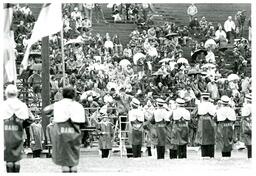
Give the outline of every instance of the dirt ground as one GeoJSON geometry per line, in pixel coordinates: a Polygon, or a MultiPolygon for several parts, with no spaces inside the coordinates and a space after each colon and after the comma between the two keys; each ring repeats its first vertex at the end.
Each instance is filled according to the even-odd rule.
{"type": "MultiPolygon", "coordinates": [[[[220,171],[229,172],[240,171],[238,172],[250,171],[252,168],[252,160],[247,158],[246,150],[232,152],[232,157],[226,160],[222,158],[220,153],[216,151],[214,159],[204,158],[204,159],[200,157],[200,151],[195,151],[189,150],[187,159],[180,159],[170,160],[167,152],[164,160],[158,160],[152,157],[144,156],[138,159],[122,157],[122,159],[118,153],[114,154],[108,159],[101,159],[99,155],[85,153],[81,153],[80,163],[78,167],[78,172],[97,173],[135,173],[146,172],[150,173],[169,172],[170,170],[173,172],[188,172],[206,171],[211,172],[220,171]]],[[[43,173],[47,172],[56,173],[60,173],[61,168],[52,162],[51,158],[24,158],[21,162],[21,172],[26,173],[30,172],[35,173],[43,173]]]]}

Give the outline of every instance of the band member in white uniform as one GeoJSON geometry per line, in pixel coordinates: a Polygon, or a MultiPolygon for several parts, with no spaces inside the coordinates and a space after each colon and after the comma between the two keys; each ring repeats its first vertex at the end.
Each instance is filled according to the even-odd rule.
{"type": "Polygon", "coordinates": [[[80,152],[81,138],[81,134],[80,125],[83,125],[85,122],[85,111],[82,105],[74,100],[75,96],[75,90],[71,87],[67,87],[63,89],[63,99],[49,106],[45,107],[44,111],[47,115],[53,112],[53,120],[54,124],[51,136],[52,142],[52,158],[54,163],[58,165],[62,166],[62,172],[66,173],[69,172],[77,172],[77,165],[79,164],[80,152]]]}
{"type": "Polygon", "coordinates": [[[17,97],[18,93],[17,87],[11,84],[6,87],[5,94],[7,99],[1,104],[0,109],[0,114],[4,122],[4,161],[6,161],[6,169],[8,173],[11,172],[19,172],[20,170],[20,160],[22,159],[23,141],[24,130],[23,129],[30,124],[29,121],[30,120],[32,121],[34,119],[29,119],[29,113],[27,105],[19,100],[17,97]]]}
{"type": "Polygon", "coordinates": [[[131,107],[132,109],[128,112],[128,116],[130,124],[131,130],[131,140],[133,155],[134,158],[141,157],[141,150],[143,139],[143,129],[144,117],[144,113],[142,109],[139,109],[140,103],[138,99],[134,98],[133,98],[131,102],[131,107]]]}
{"type": "MultiPolygon", "coordinates": [[[[187,158],[187,147],[188,141],[189,129],[188,124],[191,119],[191,116],[189,111],[184,107],[185,103],[185,102],[183,99],[179,98],[176,99],[177,104],[177,108],[175,110],[174,109],[172,114],[173,126],[172,132],[173,132],[172,144],[177,145],[177,157],[180,158],[187,158]]],[[[175,156],[172,156],[172,158],[175,158],[175,156]]]]}
{"type": "Polygon", "coordinates": [[[234,134],[233,136],[234,128],[234,124],[236,120],[236,115],[234,109],[231,108],[229,104],[230,100],[230,98],[229,97],[224,95],[224,96],[221,97],[221,106],[217,111],[217,140],[220,144],[221,149],[222,153],[222,157],[231,157],[232,146],[233,144],[233,140],[234,134]]]}
{"type": "Polygon", "coordinates": [[[164,106],[165,102],[165,101],[159,98],[155,100],[157,101],[157,107],[155,111],[153,113],[153,117],[152,122],[156,124],[156,131],[158,142],[156,148],[157,146],[157,159],[164,159],[165,152],[166,136],[166,128],[165,130],[166,125],[166,121],[170,121],[170,114],[166,109],[164,106]]]}
{"type": "Polygon", "coordinates": [[[201,156],[204,157],[209,157],[213,158],[214,156],[215,138],[216,124],[214,120],[214,119],[216,115],[216,109],[214,105],[209,101],[210,95],[210,93],[202,93],[201,96],[201,101],[198,106],[198,110],[197,114],[199,118],[197,131],[196,138],[196,143],[198,143],[201,147],[201,156]]]}

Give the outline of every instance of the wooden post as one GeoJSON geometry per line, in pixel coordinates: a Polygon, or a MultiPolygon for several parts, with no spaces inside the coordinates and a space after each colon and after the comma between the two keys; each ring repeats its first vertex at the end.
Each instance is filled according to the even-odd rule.
{"type": "MultiPolygon", "coordinates": [[[[50,71],[49,64],[49,38],[48,36],[42,38],[42,48],[41,52],[42,58],[42,90],[41,94],[42,100],[42,109],[50,104],[50,84],[49,75],[50,71]]],[[[49,123],[49,119],[47,117],[43,117],[46,115],[43,113],[42,114],[42,126],[45,134],[46,130],[46,128],[49,123]]]]}

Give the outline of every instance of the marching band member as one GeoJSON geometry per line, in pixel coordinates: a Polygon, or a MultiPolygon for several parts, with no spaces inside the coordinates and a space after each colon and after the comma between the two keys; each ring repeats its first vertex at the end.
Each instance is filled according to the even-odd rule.
{"type": "Polygon", "coordinates": [[[156,124],[156,131],[157,139],[158,141],[156,146],[157,148],[157,159],[164,159],[165,152],[166,136],[166,131],[165,129],[166,125],[166,121],[169,121],[170,115],[170,114],[166,109],[164,106],[165,102],[165,101],[159,98],[157,99],[156,100],[157,104],[157,108],[156,109],[153,113],[153,117],[152,122],[156,124]]]}
{"type": "Polygon", "coordinates": [[[199,117],[197,132],[196,139],[196,143],[200,144],[201,148],[201,156],[204,157],[209,157],[213,158],[214,156],[215,135],[215,131],[216,125],[213,118],[215,117],[216,113],[216,109],[214,105],[210,102],[209,97],[210,99],[210,94],[208,93],[202,93],[201,98],[201,102],[198,106],[198,111],[197,113],[199,117]]]}
{"type": "Polygon", "coordinates": [[[221,106],[217,111],[217,138],[219,139],[217,139],[220,143],[222,153],[222,157],[231,157],[232,146],[233,142],[234,123],[236,120],[236,115],[234,109],[232,109],[229,105],[230,98],[229,97],[224,95],[224,96],[221,97],[221,106]]]}
{"type": "Polygon", "coordinates": [[[171,154],[173,155],[172,158],[186,158],[187,156],[187,148],[189,131],[188,122],[189,121],[191,120],[190,113],[187,109],[184,108],[185,101],[183,99],[179,98],[176,99],[177,105],[177,107],[174,111],[173,109],[172,118],[173,122],[172,133],[172,144],[177,145],[177,155],[175,156],[176,153],[171,154]]]}
{"type": "Polygon", "coordinates": [[[242,108],[241,109],[241,117],[242,115],[241,124],[241,133],[242,140],[245,144],[247,149],[247,157],[250,158],[252,157],[252,146],[251,141],[252,135],[252,131],[251,112],[251,99],[250,95],[247,95],[245,98],[245,102],[242,108]]]}
{"type": "Polygon", "coordinates": [[[128,118],[130,123],[131,131],[131,142],[132,146],[133,156],[135,158],[141,157],[141,150],[143,139],[143,127],[144,117],[144,113],[140,108],[139,110],[140,102],[138,99],[134,98],[133,98],[131,102],[131,106],[132,108],[128,113],[128,118]]]}
{"type": "Polygon", "coordinates": [[[22,159],[23,141],[24,130],[22,129],[24,128],[28,125],[29,125],[28,121],[33,119],[29,119],[29,113],[27,105],[19,100],[17,97],[18,93],[17,87],[11,84],[6,87],[5,94],[7,99],[1,104],[0,113],[4,121],[4,161],[6,161],[6,169],[8,173],[11,172],[19,172],[20,170],[20,160],[22,159]]]}
{"type": "Polygon", "coordinates": [[[113,130],[113,125],[110,120],[107,114],[103,114],[101,117],[101,121],[97,124],[97,127],[99,131],[99,149],[101,150],[102,158],[108,158],[109,156],[109,152],[112,148],[112,140],[114,131],[113,130]]]}
{"type": "Polygon", "coordinates": [[[54,163],[58,165],[62,166],[62,172],[66,173],[69,172],[77,172],[77,165],[79,164],[80,150],[81,138],[81,134],[80,125],[85,124],[85,112],[83,106],[74,100],[75,96],[75,90],[71,87],[67,87],[63,89],[63,99],[55,103],[44,108],[44,112],[47,114],[53,113],[53,119],[54,125],[51,136],[52,142],[52,158],[54,163]]]}
{"type": "Polygon", "coordinates": [[[155,126],[149,122],[151,121],[153,117],[153,113],[155,109],[153,105],[149,99],[144,107],[144,116],[146,121],[145,126],[144,124],[146,130],[145,131],[146,135],[145,136],[146,145],[147,145],[148,156],[152,156],[152,154],[151,147],[152,149],[154,145],[155,145],[157,144],[153,142],[152,135],[155,130],[155,126]]]}

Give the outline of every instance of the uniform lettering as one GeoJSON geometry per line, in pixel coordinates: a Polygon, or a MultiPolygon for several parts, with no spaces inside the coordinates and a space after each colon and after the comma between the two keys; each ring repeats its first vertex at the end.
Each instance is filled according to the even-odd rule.
{"type": "Polygon", "coordinates": [[[5,125],[4,128],[5,131],[18,131],[18,129],[19,129],[17,125],[5,125]]]}
{"type": "Polygon", "coordinates": [[[223,126],[226,127],[233,126],[233,123],[224,123],[223,126]]]}
{"type": "Polygon", "coordinates": [[[71,127],[62,127],[61,126],[60,131],[62,134],[68,134],[66,133],[70,134],[68,133],[74,133],[74,129],[71,127]]]}

